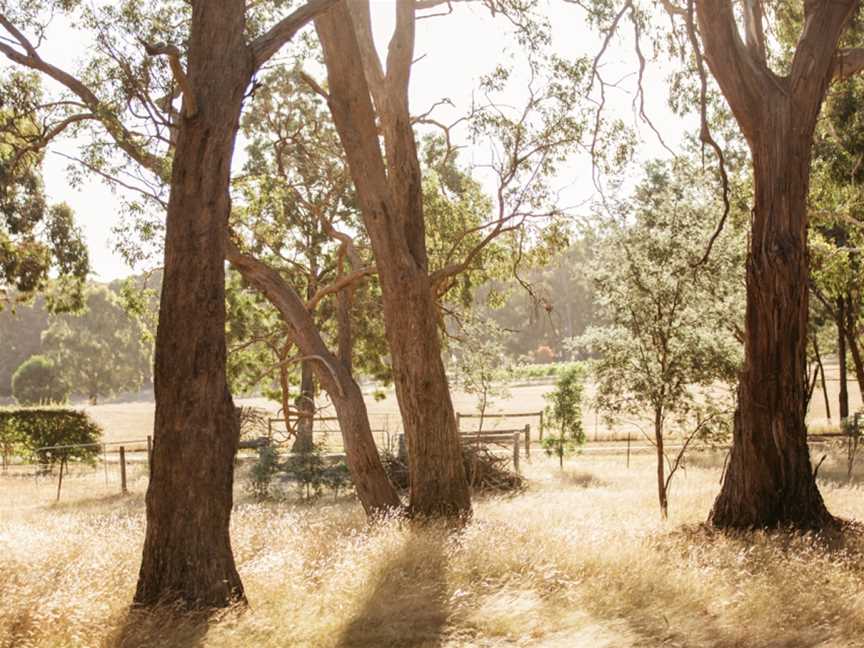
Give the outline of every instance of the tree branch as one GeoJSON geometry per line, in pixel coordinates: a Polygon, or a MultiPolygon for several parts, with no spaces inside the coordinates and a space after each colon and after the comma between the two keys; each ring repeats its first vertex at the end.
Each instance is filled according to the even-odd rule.
{"type": "Polygon", "coordinates": [[[13,62],[24,67],[40,72],[53,79],[76,95],[96,117],[119,147],[131,158],[163,180],[167,180],[169,168],[164,159],[149,152],[137,142],[135,137],[123,125],[115,114],[103,104],[91,89],[74,76],[42,59],[32,44],[8,19],[4,14],[0,14],[0,24],[14,39],[24,51],[20,51],[0,39],[0,52],[13,62]]]}
{"type": "Polygon", "coordinates": [[[359,269],[347,274],[342,275],[331,283],[318,289],[314,295],[306,302],[306,307],[309,312],[313,311],[322,300],[327,296],[338,292],[359,282],[366,277],[377,273],[377,268],[374,266],[370,266],[359,269]]]}
{"type": "Polygon", "coordinates": [[[254,257],[244,253],[230,237],[226,237],[226,258],[243,277],[247,281],[263,294],[279,312],[285,322],[291,326],[295,343],[304,355],[313,356],[327,369],[326,373],[319,373],[319,379],[326,388],[336,389],[341,397],[345,397],[345,391],[334,367],[338,365],[338,360],[327,348],[322,339],[311,314],[295,289],[282,278],[279,273],[254,257]]]}
{"type": "Polygon", "coordinates": [[[339,0],[309,0],[306,4],[293,12],[251,43],[251,47],[255,70],[257,70],[271,58],[303,27],[316,17],[319,13],[328,9],[339,0]]]}
{"type": "Polygon", "coordinates": [[[191,119],[195,117],[198,111],[197,97],[196,98],[180,60],[181,55],[179,50],[176,46],[164,43],[150,44],[141,39],[139,39],[147,54],[152,57],[161,56],[167,56],[172,73],[180,89],[183,97],[186,117],[191,119]]]}

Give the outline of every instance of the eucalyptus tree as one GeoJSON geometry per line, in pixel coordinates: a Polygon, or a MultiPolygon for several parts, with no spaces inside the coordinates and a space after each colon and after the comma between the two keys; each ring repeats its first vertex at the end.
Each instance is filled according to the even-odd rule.
{"type": "MultiPolygon", "coordinates": [[[[472,265],[485,247],[503,233],[519,229],[532,214],[558,212],[547,185],[535,178],[547,178],[581,135],[577,84],[548,82],[542,89],[529,82],[525,111],[514,115],[503,109],[484,111],[477,123],[480,134],[495,133],[503,149],[492,165],[497,184],[497,203],[488,222],[478,230],[481,240],[472,247],[459,235],[450,249],[448,263],[434,271],[430,266],[423,199],[423,177],[413,129],[418,120],[410,111],[408,97],[418,9],[437,4],[400,0],[394,4],[395,25],[384,65],[373,41],[369,2],[338,2],[317,17],[315,23],[327,70],[327,99],[355,187],[356,199],[372,248],[382,293],[382,309],[396,392],[408,444],[411,512],[420,516],[460,516],[470,513],[471,503],[454,413],[441,354],[438,295],[453,283],[453,278],[472,265]]],[[[556,61],[550,66],[572,81],[584,72],[584,67],[556,61]]],[[[485,82],[483,90],[493,95],[508,80],[500,69],[485,82]]]]}
{"type": "Polygon", "coordinates": [[[130,1],[95,4],[5,0],[0,3],[0,52],[13,64],[33,70],[62,88],[59,95],[41,106],[47,111],[59,107],[41,143],[71,130],[87,129],[94,135],[79,163],[89,170],[123,183],[166,212],[164,271],[156,345],[154,383],[156,398],[153,462],[147,497],[147,529],[135,603],[150,606],[175,600],[189,607],[214,607],[245,599],[231,549],[229,527],[232,502],[233,463],[240,433],[226,379],[224,272],[225,230],[231,208],[229,188],[232,156],[243,103],[256,72],[331,0],[312,0],[278,21],[268,19],[280,3],[248,3],[244,0],[168,2],[146,7],[130,1]],[[47,60],[39,50],[57,13],[85,31],[90,41],[80,54],[88,57],[79,70],[47,60]]]}
{"type": "MultiPolygon", "coordinates": [[[[625,25],[636,37],[640,82],[646,61],[645,37],[651,34],[662,50],[688,61],[700,87],[695,109],[701,116],[700,139],[717,154],[723,175],[723,148],[713,135],[709,117],[712,78],[729,107],[750,151],[754,193],[747,265],[747,304],[745,322],[745,360],[740,379],[732,450],[721,489],[712,509],[709,522],[720,528],[775,527],[789,525],[810,530],[835,524],[819,492],[810,461],[805,422],[806,404],[806,351],[808,310],[807,205],[814,129],[830,84],[859,73],[864,65],[864,50],[849,48],[844,40],[860,4],[858,0],[809,0],[789,2],[750,0],[626,0],[618,6],[603,0],[577,2],[587,7],[607,35],[603,52],[617,29],[625,25]],[[789,48],[766,36],[791,24],[794,31],[789,48]],[[657,13],[664,19],[652,28],[657,13]],[[794,12],[798,20],[786,19],[794,12]]],[[[729,197],[725,181],[723,195],[729,197]]]]}
{"type": "MultiPolygon", "coordinates": [[[[373,437],[362,391],[354,376],[355,350],[355,297],[374,270],[355,242],[356,219],[352,204],[351,180],[345,169],[340,145],[318,96],[297,71],[278,69],[267,76],[268,84],[257,92],[253,105],[242,124],[249,139],[246,172],[234,183],[239,199],[231,220],[231,239],[226,256],[238,273],[278,312],[278,320],[258,337],[275,355],[285,420],[297,416],[295,451],[311,451],[314,413],[314,374],[328,393],[340,423],[348,467],[359,499],[369,515],[401,508],[401,501],[383,469],[373,437]],[[293,364],[300,364],[300,393],[293,408],[288,401],[288,374],[293,364]]],[[[368,310],[360,316],[375,321],[375,313],[368,310]]],[[[361,367],[369,364],[369,355],[359,357],[361,367]]]]}

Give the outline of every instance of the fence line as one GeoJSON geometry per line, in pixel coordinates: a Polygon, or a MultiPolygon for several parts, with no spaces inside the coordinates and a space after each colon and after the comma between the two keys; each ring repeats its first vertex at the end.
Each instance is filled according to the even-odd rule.
{"type": "Polygon", "coordinates": [[[542,442],[544,431],[544,410],[539,411],[506,413],[502,412],[482,414],[462,413],[457,412],[457,429],[461,431],[461,419],[487,419],[516,418],[531,417],[539,419],[538,440],[542,442]]]}

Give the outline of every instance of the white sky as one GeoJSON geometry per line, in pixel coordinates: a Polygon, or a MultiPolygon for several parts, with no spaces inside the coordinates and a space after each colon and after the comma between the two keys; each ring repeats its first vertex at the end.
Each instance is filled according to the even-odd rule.
{"type": "MultiPolygon", "coordinates": [[[[415,58],[420,59],[412,69],[411,100],[412,113],[422,113],[442,97],[448,97],[463,111],[469,104],[478,78],[492,70],[505,53],[517,51],[503,19],[492,19],[487,10],[467,4],[454,4],[453,15],[418,21],[415,58]]],[[[68,202],[75,211],[89,246],[94,280],[107,281],[130,274],[131,270],[113,250],[111,229],[117,222],[117,199],[103,183],[95,179],[78,188],[69,187],[65,172],[68,162],[50,151],[44,166],[46,188],[51,200],[68,202]]],[[[553,49],[560,55],[572,58],[582,55],[594,56],[599,47],[599,40],[586,25],[578,9],[560,0],[548,0],[545,9],[553,20],[553,49]]],[[[646,108],[665,139],[673,148],[680,142],[684,127],[666,106],[665,66],[656,63],[650,66],[646,78],[646,108]]],[[[54,28],[41,50],[43,57],[62,66],[83,56],[83,47],[77,33],[54,28]]],[[[565,201],[570,205],[590,199],[594,191],[588,155],[572,161],[560,182],[569,186],[565,201]]],[[[393,24],[393,3],[389,0],[372,0],[375,35],[379,48],[386,47],[393,24]]],[[[606,72],[611,79],[635,72],[632,50],[625,45],[618,47],[613,45],[606,59],[613,66],[606,72]]],[[[643,139],[642,159],[665,155],[655,136],[644,126],[640,131],[643,139]]],[[[630,104],[632,97],[626,91],[612,91],[608,101],[611,106],[635,121],[630,104]]],[[[58,142],[53,149],[73,153],[73,142],[58,142]]],[[[483,152],[469,152],[462,154],[469,159],[483,152]]],[[[518,105],[521,98],[513,96],[513,103],[518,105]]]]}

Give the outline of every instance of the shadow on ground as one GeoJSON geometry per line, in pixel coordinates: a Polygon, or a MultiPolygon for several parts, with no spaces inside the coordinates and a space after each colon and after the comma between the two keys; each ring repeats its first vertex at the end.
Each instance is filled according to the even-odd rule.
{"type": "Polygon", "coordinates": [[[443,639],[443,632],[448,619],[446,582],[447,560],[444,548],[445,537],[431,537],[429,533],[411,534],[397,553],[381,564],[369,589],[369,594],[338,638],[336,645],[342,648],[355,648],[388,646],[412,648],[441,646],[443,639]]]}

